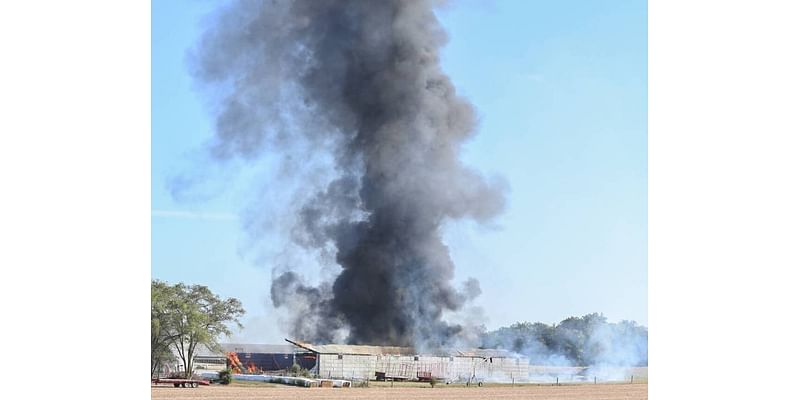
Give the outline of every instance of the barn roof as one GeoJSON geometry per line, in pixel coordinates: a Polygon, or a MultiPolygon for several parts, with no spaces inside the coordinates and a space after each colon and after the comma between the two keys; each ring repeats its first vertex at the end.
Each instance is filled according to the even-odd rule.
{"type": "Polygon", "coordinates": [[[506,350],[500,349],[466,349],[464,350],[457,350],[455,351],[458,355],[466,357],[493,358],[522,358],[515,353],[506,350]]]}
{"type": "Polygon", "coordinates": [[[287,342],[294,344],[299,347],[321,354],[340,354],[363,355],[412,355],[416,354],[413,348],[408,347],[390,346],[353,345],[330,344],[320,345],[312,344],[295,340],[286,339],[287,342]]]}
{"type": "MultiPolygon", "coordinates": [[[[329,344],[320,345],[308,343],[296,340],[284,339],[288,342],[300,348],[321,354],[377,355],[419,355],[414,348],[409,347],[389,346],[355,345],[329,344]]],[[[479,358],[520,358],[520,356],[510,351],[499,349],[448,349],[437,353],[437,355],[446,356],[472,357],[479,358]]]]}
{"type": "Polygon", "coordinates": [[[302,352],[305,350],[289,344],[282,344],[278,345],[272,344],[252,344],[230,343],[220,343],[220,351],[213,351],[204,345],[199,344],[195,352],[195,356],[202,357],[225,357],[226,352],[247,353],[274,354],[291,354],[297,352],[302,352]]]}
{"type": "Polygon", "coordinates": [[[224,352],[250,353],[283,354],[290,354],[302,350],[295,346],[288,344],[252,344],[230,343],[222,343],[220,344],[224,352]]]}

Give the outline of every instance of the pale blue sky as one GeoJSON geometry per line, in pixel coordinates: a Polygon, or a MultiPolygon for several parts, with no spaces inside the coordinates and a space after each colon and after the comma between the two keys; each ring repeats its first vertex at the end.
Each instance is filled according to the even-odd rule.
{"type": "MultiPolygon", "coordinates": [[[[498,229],[486,229],[465,222],[447,228],[446,239],[457,267],[457,282],[471,276],[479,279],[483,292],[476,302],[485,309],[490,330],[520,320],[556,322],[568,316],[600,311],[612,320],[629,319],[647,325],[647,1],[466,1],[456,1],[438,14],[451,39],[444,51],[443,66],[460,92],[475,105],[481,120],[477,136],[465,146],[465,162],[487,174],[502,174],[510,185],[507,211],[497,219],[498,229]]],[[[171,177],[194,168],[203,142],[211,136],[210,120],[187,72],[186,50],[195,44],[202,29],[202,17],[216,5],[210,1],[165,1],[152,3],[152,272],[153,278],[204,284],[223,295],[241,298],[247,310],[246,327],[235,339],[257,342],[280,342],[285,335],[278,327],[268,297],[271,266],[248,255],[238,215],[247,204],[253,185],[252,173],[215,178],[203,196],[174,200],[165,184],[171,177]]]]}

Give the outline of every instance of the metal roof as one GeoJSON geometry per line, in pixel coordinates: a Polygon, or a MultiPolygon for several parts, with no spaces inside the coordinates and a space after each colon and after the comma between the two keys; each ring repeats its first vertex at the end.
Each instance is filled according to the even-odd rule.
{"type": "Polygon", "coordinates": [[[224,352],[250,353],[279,354],[289,354],[303,350],[290,344],[252,344],[230,343],[222,343],[220,344],[224,352]]]}
{"type": "MultiPolygon", "coordinates": [[[[316,353],[325,354],[373,355],[419,355],[422,353],[417,353],[414,348],[409,347],[389,346],[353,345],[329,344],[322,345],[312,344],[296,340],[285,339],[286,341],[299,347],[316,353]]],[[[449,349],[440,351],[435,355],[440,356],[453,356],[483,358],[524,358],[510,351],[499,349],[449,349]]]]}
{"type": "Polygon", "coordinates": [[[294,340],[284,339],[288,342],[294,344],[299,347],[321,354],[340,354],[363,355],[412,355],[416,354],[413,348],[408,347],[390,346],[351,345],[330,344],[320,345],[312,344],[294,340]]]}
{"type": "Polygon", "coordinates": [[[273,345],[275,344],[252,344],[230,343],[220,343],[221,351],[213,351],[204,345],[198,345],[194,356],[201,357],[225,357],[227,352],[246,353],[275,354],[291,354],[297,352],[304,352],[305,350],[295,346],[287,344],[273,345]]]}
{"type": "Polygon", "coordinates": [[[512,352],[506,350],[500,349],[468,349],[464,350],[454,350],[458,355],[466,357],[493,358],[524,358],[524,357],[512,352]]]}

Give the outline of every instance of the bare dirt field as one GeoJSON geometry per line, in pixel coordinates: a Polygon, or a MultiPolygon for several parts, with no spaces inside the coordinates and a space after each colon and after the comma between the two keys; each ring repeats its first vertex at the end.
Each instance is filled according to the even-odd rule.
{"type": "Polygon", "coordinates": [[[447,399],[548,399],[569,400],[573,399],[588,400],[633,399],[647,399],[648,384],[583,384],[581,385],[541,386],[532,385],[509,387],[511,386],[457,387],[451,386],[434,388],[411,387],[329,388],[302,388],[283,386],[223,386],[215,385],[196,388],[152,387],[151,392],[152,399],[254,400],[289,399],[307,400],[322,399],[326,400],[351,399],[377,400],[410,399],[424,400],[447,399]]]}

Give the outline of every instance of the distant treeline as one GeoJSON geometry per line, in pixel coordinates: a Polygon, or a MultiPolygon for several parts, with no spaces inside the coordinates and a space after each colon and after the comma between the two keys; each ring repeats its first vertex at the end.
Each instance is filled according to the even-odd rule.
{"type": "Polygon", "coordinates": [[[571,317],[551,326],[540,322],[519,322],[507,327],[485,333],[482,338],[483,348],[503,348],[529,357],[531,364],[548,365],[594,366],[598,365],[619,366],[648,366],[648,329],[632,321],[625,321],[610,324],[602,314],[593,313],[580,317],[571,317]]]}

